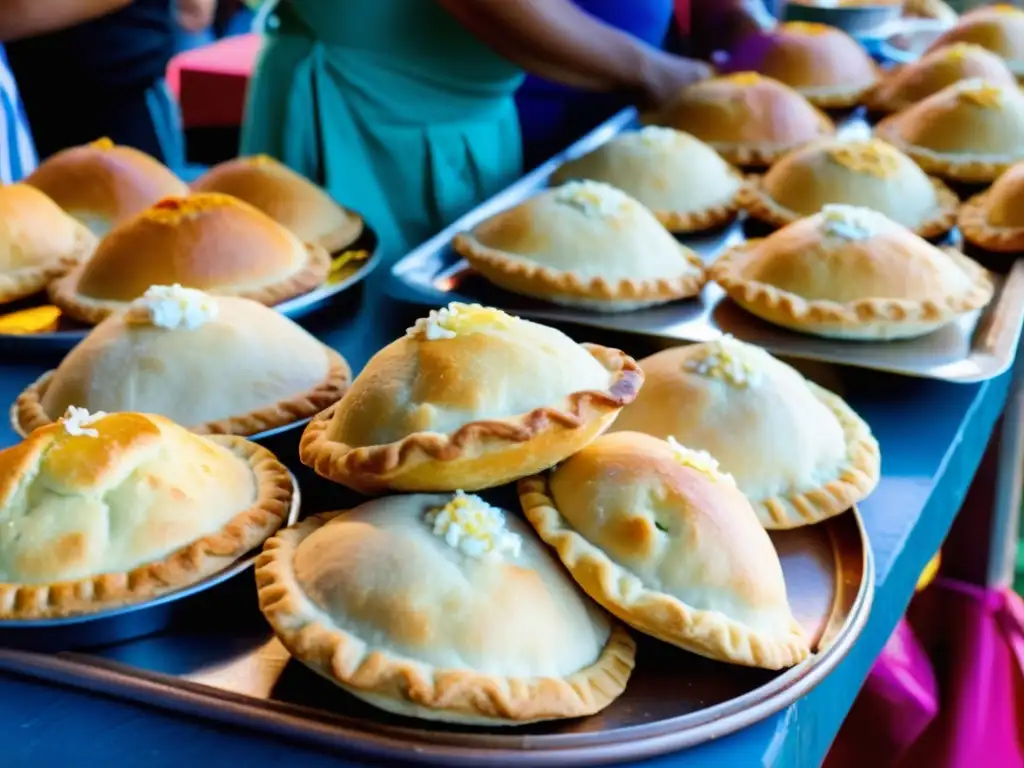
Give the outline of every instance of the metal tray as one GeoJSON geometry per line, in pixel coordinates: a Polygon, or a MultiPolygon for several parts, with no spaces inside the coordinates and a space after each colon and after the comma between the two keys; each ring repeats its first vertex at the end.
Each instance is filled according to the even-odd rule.
{"type": "MultiPolygon", "coordinates": [[[[182,605],[187,599],[224,585],[252,569],[257,552],[253,552],[241,558],[232,565],[199,582],[142,603],[91,614],[54,619],[22,620],[0,620],[0,645],[37,651],[61,651],[73,648],[94,647],[126,642],[167,629],[181,613],[182,605]]],[[[298,521],[301,508],[301,491],[296,477],[289,472],[295,490],[286,525],[291,525],[298,521]]]]}
{"type": "MultiPolygon", "coordinates": [[[[317,311],[330,303],[338,296],[363,280],[378,266],[380,259],[377,233],[366,224],[359,238],[343,251],[365,250],[370,254],[368,258],[344,266],[336,272],[321,286],[309,292],[276,305],[274,309],[294,320],[298,320],[317,311]]],[[[15,334],[0,333],[0,351],[7,350],[19,352],[68,352],[90,332],[91,328],[61,317],[58,321],[58,330],[37,333],[15,334]]],[[[48,305],[45,293],[21,301],[2,306],[4,314],[48,305]]]]}
{"type": "MultiPolygon", "coordinates": [[[[392,267],[388,290],[397,299],[434,306],[457,300],[490,304],[531,318],[634,333],[675,343],[707,341],[726,333],[779,354],[962,383],[982,381],[1006,372],[1014,358],[1024,322],[1024,264],[1018,260],[1005,278],[996,277],[999,289],[991,305],[920,339],[883,342],[846,342],[799,334],[764,322],[736,306],[716,284],[708,284],[698,298],[630,313],[606,314],[564,308],[504,291],[476,275],[450,245],[452,236],[507,208],[518,204],[547,185],[549,177],[562,163],[596,148],[622,131],[636,126],[636,112],[626,109],[562,154],[546,163],[400,260],[392,267]]],[[[744,239],[742,222],[711,235],[681,240],[710,262],[724,248],[744,239]]],[[[840,133],[850,137],[868,135],[868,124],[858,115],[847,122],[840,133]]]]}
{"type": "MultiPolygon", "coordinates": [[[[870,548],[858,514],[854,509],[821,525],[771,534],[779,551],[795,615],[815,638],[817,653],[806,662],[782,674],[715,663],[646,638],[641,639],[636,670],[624,695],[597,717],[502,730],[444,726],[388,715],[355,699],[290,658],[256,611],[254,599],[208,608],[177,624],[172,632],[85,653],[50,655],[0,649],[0,670],[27,675],[306,742],[329,751],[360,756],[365,759],[456,766],[593,765],[641,759],[686,748],[740,730],[792,704],[820,682],[848,652],[867,621],[874,590],[874,566],[870,548]]],[[[501,490],[484,494],[510,508],[501,490]]]]}

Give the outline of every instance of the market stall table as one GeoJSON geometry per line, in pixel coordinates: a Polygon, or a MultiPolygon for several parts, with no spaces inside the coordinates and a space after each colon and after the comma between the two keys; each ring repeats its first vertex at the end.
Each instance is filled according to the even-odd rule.
{"type": "MultiPolygon", "coordinates": [[[[1011,373],[980,384],[962,385],[897,377],[865,371],[837,369],[842,390],[851,404],[866,418],[879,438],[884,458],[882,483],[860,509],[875,553],[877,573],[875,603],[867,626],[847,658],[826,681],[796,705],[748,729],[685,752],[648,761],[650,766],[818,765],[824,757],[870,669],[908,603],[921,570],[942,543],[961,504],[1007,398],[1011,373]]],[[[18,677],[4,676],[0,678],[0,737],[5,745],[0,753],[4,766],[80,764],[85,765],[205,765],[229,760],[253,766],[286,764],[304,766],[357,765],[361,763],[276,740],[266,734],[234,729],[18,677]]],[[[375,351],[400,333],[421,311],[378,296],[379,286],[373,285],[362,299],[362,304],[316,318],[310,328],[345,355],[357,371],[375,351]]],[[[54,361],[50,360],[15,361],[5,354],[0,364],[0,395],[6,403],[54,361]]],[[[588,340],[616,342],[638,356],[648,352],[639,341],[585,331],[588,340]]],[[[16,438],[6,423],[0,429],[0,446],[10,445],[16,438]]]]}

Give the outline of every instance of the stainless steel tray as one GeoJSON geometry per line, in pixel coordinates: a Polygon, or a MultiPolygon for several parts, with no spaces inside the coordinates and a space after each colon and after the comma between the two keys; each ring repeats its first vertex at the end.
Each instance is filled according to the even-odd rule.
{"type": "MultiPolygon", "coordinates": [[[[532,318],[633,333],[677,343],[706,341],[727,333],[779,354],[893,372],[898,374],[968,383],[992,378],[1006,371],[1014,358],[1024,322],[1024,264],[1018,260],[1005,278],[998,278],[999,292],[988,307],[921,339],[887,342],[844,342],[799,334],[765,323],[736,306],[716,284],[708,284],[698,298],[632,313],[608,314],[568,309],[509,293],[495,287],[476,275],[449,245],[454,235],[501,211],[519,203],[547,185],[550,175],[565,161],[583,154],[636,125],[635,111],[626,109],[562,154],[540,167],[480,207],[472,211],[392,266],[388,289],[397,299],[434,306],[457,300],[489,304],[532,318]]],[[[724,248],[744,239],[742,222],[706,237],[682,239],[709,263],[724,248]]],[[[849,137],[868,135],[868,126],[860,116],[845,123],[841,132],[849,137]]]]}
{"type": "MultiPolygon", "coordinates": [[[[858,513],[854,509],[821,525],[771,534],[780,554],[794,613],[815,639],[817,653],[802,665],[781,674],[715,663],[648,639],[640,639],[637,669],[624,695],[600,715],[579,720],[500,730],[442,726],[388,715],[367,706],[295,662],[268,630],[253,605],[239,603],[206,609],[168,633],[85,653],[49,655],[0,649],[0,669],[82,688],[310,743],[324,749],[374,760],[454,766],[592,765],[642,759],[692,746],[744,728],[795,702],[821,681],[848,652],[867,621],[874,589],[874,564],[858,513]]],[[[484,494],[509,508],[508,488],[484,494]]]]}
{"type": "MultiPolygon", "coordinates": [[[[125,642],[161,631],[172,625],[182,608],[182,603],[200,594],[224,585],[251,570],[257,553],[253,552],[241,558],[232,565],[201,581],[142,603],[91,614],[54,619],[22,620],[0,620],[0,645],[34,650],[61,651],[73,648],[95,647],[125,642]]],[[[298,521],[301,508],[301,495],[299,483],[289,471],[295,490],[286,525],[291,525],[298,521]]]]}
{"type": "MultiPolygon", "coordinates": [[[[341,294],[365,279],[378,266],[380,259],[377,233],[365,224],[362,235],[344,251],[365,250],[370,254],[368,258],[344,266],[336,272],[321,286],[307,293],[276,305],[274,309],[294,320],[298,320],[319,310],[332,302],[341,294]]],[[[57,330],[37,333],[9,334],[0,332],[0,351],[29,352],[67,352],[83,339],[92,329],[60,316],[57,330]]],[[[0,307],[0,317],[18,311],[47,305],[44,293],[25,300],[0,307]]]]}

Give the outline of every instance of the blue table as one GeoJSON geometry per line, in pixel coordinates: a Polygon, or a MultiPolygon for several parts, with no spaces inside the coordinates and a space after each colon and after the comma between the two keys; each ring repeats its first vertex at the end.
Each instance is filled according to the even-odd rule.
{"type": "MultiPolygon", "coordinates": [[[[740,733],[683,753],[650,761],[644,765],[720,768],[727,766],[819,766],[871,667],[905,609],[921,571],[943,541],[966,494],[1009,393],[1010,373],[986,383],[966,386],[899,378],[864,371],[828,369],[826,385],[836,386],[869,423],[882,444],[883,477],[878,490],[860,507],[876,557],[877,591],[869,623],[850,654],[823,684],[790,709],[740,733]]],[[[271,739],[263,735],[200,722],[72,690],[56,688],[21,678],[0,677],[0,766],[145,766],[149,768],[238,764],[250,766],[345,766],[353,763],[271,739]]],[[[318,319],[312,329],[345,355],[357,371],[375,350],[401,333],[417,312],[378,295],[374,286],[361,301],[374,307],[318,319]]],[[[10,362],[10,356],[0,352],[0,403],[10,403],[20,389],[53,364],[53,360],[10,362]]],[[[573,336],[623,345],[637,356],[649,353],[640,343],[566,328],[573,336]]],[[[8,425],[0,423],[0,447],[16,440],[8,425]]]]}

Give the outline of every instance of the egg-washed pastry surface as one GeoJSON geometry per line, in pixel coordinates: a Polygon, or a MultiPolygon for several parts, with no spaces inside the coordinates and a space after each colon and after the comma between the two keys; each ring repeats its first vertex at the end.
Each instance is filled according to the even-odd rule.
{"type": "Polygon", "coordinates": [[[552,546],[584,591],[622,621],[648,635],[706,657],[731,663],[774,669],[793,666],[809,656],[808,636],[791,612],[779,557],[748,501],[729,475],[719,471],[714,458],[679,444],[638,433],[618,432],[604,435],[545,475],[520,480],[519,493],[525,514],[543,540],[552,546]]]}
{"type": "Polygon", "coordinates": [[[104,414],[73,408],[59,422],[36,430],[24,441],[0,453],[0,619],[28,619],[91,613],[138,602],[195,583],[229,565],[273,534],[286,521],[294,489],[287,470],[266,449],[235,436],[198,437],[162,417],[135,413],[104,414]]]}
{"type": "Polygon", "coordinates": [[[292,233],[250,205],[227,195],[212,193],[198,193],[189,197],[165,199],[117,228],[106,237],[88,262],[51,284],[50,295],[55,304],[76,320],[93,325],[141,296],[153,285],[179,285],[221,295],[234,295],[272,305],[306,292],[325,282],[330,269],[330,257],[321,246],[303,243],[292,233]]]}
{"type": "Polygon", "coordinates": [[[904,151],[927,172],[959,181],[975,183],[990,182],[1011,165],[1024,158],[1024,94],[1017,85],[1003,85],[979,79],[971,79],[957,82],[902,111],[883,119],[875,128],[876,135],[904,151]]]}
{"type": "Polygon", "coordinates": [[[672,437],[692,449],[705,451],[716,459],[750,501],[762,524],[769,529],[786,529],[819,522],[844,512],[871,493],[880,478],[880,451],[868,425],[838,396],[808,381],[796,370],[759,348],[726,336],[716,341],[666,349],[640,361],[646,382],[637,399],[623,410],[611,429],[643,433],[662,439],[672,437]]]}
{"type": "Polygon", "coordinates": [[[573,181],[543,192],[480,223],[470,232],[458,233],[452,245],[486,280],[506,290],[561,305],[605,312],[628,311],[697,295],[705,281],[703,264],[698,255],[675,240],[650,210],[621,190],[593,180],[573,181]]]}
{"type": "Polygon", "coordinates": [[[1013,253],[1024,252],[1024,161],[1013,166],[998,178],[989,189],[976,195],[966,202],[961,210],[958,223],[963,237],[972,244],[985,250],[997,253],[1013,253]]]}
{"type": "Polygon", "coordinates": [[[1018,76],[1024,75],[1024,10],[1007,3],[1002,3],[976,8],[964,14],[956,25],[939,36],[929,48],[926,54],[951,43],[964,42],[979,45],[997,54],[1005,61],[1012,72],[1018,76]]]}
{"type": "Polygon", "coordinates": [[[188,186],[172,172],[153,157],[132,147],[115,144],[104,138],[93,142],[59,151],[43,161],[33,173],[27,177],[24,182],[46,193],[65,211],[88,227],[97,236],[102,237],[118,224],[134,216],[163,199],[188,194],[188,186]]]}
{"type": "Polygon", "coordinates": [[[755,71],[792,87],[817,106],[827,108],[846,108],[858,104],[879,79],[879,69],[864,48],[847,33],[835,27],[814,22],[792,21],[779,24],[771,29],[744,38],[730,56],[728,68],[734,71],[755,71]]]}
{"type": "Polygon", "coordinates": [[[736,198],[743,182],[742,177],[707,144],[686,133],[659,126],[648,126],[639,130],[622,133],[591,152],[560,167],[552,177],[552,183],[559,184],[576,180],[591,180],[606,183],[626,193],[648,208],[667,229],[676,233],[695,232],[715,227],[732,220],[737,210],[736,198]]]}
{"type": "Polygon", "coordinates": [[[11,411],[14,429],[22,435],[59,418],[71,405],[94,411],[136,411],[159,414],[200,433],[255,434],[309,418],[340,399],[352,376],[345,360],[298,325],[262,304],[238,297],[218,297],[178,286],[154,286],[125,310],[105,319],[63,359],[56,369],[45,374],[20,395],[11,411]]]}
{"type": "Polygon", "coordinates": [[[586,598],[520,519],[490,505],[481,498],[459,492],[453,495],[403,495],[372,500],[348,512],[317,515],[271,538],[257,562],[256,575],[261,610],[288,651],[319,674],[372,705],[395,714],[472,725],[506,726],[594,714],[622,694],[633,667],[635,647],[628,634],[586,598]]]}
{"type": "Polygon", "coordinates": [[[89,257],[96,247],[96,237],[85,227],[66,213],[54,202],[39,190],[25,184],[0,185],[0,304],[24,298],[43,290],[53,279],[65,273],[89,257]]]}
{"type": "Polygon", "coordinates": [[[300,445],[301,460],[325,477],[365,493],[387,489],[406,491],[476,490],[496,486],[545,468],[575,452],[607,428],[623,406],[635,398],[643,378],[634,360],[618,350],[575,342],[557,330],[481,306],[454,303],[421,319],[401,338],[385,347],[368,362],[339,403],[313,420],[306,429],[300,445]]]}
{"type": "Polygon", "coordinates": [[[712,277],[738,305],[766,321],[797,331],[830,338],[857,339],[894,339],[919,337],[986,305],[993,297],[994,285],[986,270],[964,255],[950,248],[938,248],[874,210],[831,204],[818,214],[792,223],[763,239],[751,240],[725,251],[712,266],[712,277]]]}
{"type": "Polygon", "coordinates": [[[868,97],[867,106],[874,112],[891,113],[906,109],[949,86],[963,80],[980,79],[999,86],[1012,86],[1016,84],[1016,78],[999,56],[974,43],[952,43],[932,51],[916,61],[896,68],[886,75],[868,97]]]}
{"type": "Polygon", "coordinates": [[[331,254],[350,246],[361,234],[364,226],[361,217],[341,206],[325,191],[275,159],[265,155],[258,155],[231,159],[215,166],[192,184],[193,191],[224,193],[247,202],[293,232],[301,241],[320,245],[331,254]]]}
{"type": "Polygon", "coordinates": [[[831,138],[819,141],[790,153],[774,165],[763,177],[750,181],[741,194],[741,203],[752,216],[761,221],[778,227],[817,213],[827,204],[842,204],[873,208],[925,238],[937,237],[947,232],[955,223],[959,199],[941,180],[930,178],[906,155],[881,140],[848,140],[831,138]]]}
{"type": "Polygon", "coordinates": [[[836,130],[832,120],[794,89],[771,78],[752,72],[741,72],[709,79],[687,87],[661,111],[647,118],[649,122],[687,132],[710,145],[732,164],[747,167],[766,167],[791,150],[823,137],[834,135],[836,130]]]}

